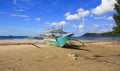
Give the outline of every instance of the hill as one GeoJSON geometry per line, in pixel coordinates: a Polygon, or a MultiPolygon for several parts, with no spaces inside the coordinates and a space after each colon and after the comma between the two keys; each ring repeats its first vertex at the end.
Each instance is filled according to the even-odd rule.
{"type": "Polygon", "coordinates": [[[98,37],[113,37],[113,36],[112,32],[107,32],[103,33],[86,33],[82,36],[84,36],[95,37],[93,36],[98,37]]]}

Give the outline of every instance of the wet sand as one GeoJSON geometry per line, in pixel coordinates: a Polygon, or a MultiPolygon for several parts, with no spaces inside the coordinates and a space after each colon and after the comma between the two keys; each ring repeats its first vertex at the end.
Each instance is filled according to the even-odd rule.
{"type": "Polygon", "coordinates": [[[67,45],[63,48],[58,47],[47,44],[42,41],[34,40],[0,40],[0,71],[120,71],[120,41],[69,41],[67,45]]]}

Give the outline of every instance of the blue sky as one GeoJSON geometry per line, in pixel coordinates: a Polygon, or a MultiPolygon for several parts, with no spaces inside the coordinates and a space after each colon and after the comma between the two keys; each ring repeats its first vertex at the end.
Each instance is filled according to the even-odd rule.
{"type": "Polygon", "coordinates": [[[75,34],[75,36],[80,36],[87,32],[94,33],[99,33],[112,31],[112,27],[114,27],[115,26],[114,21],[112,17],[115,12],[113,8],[114,8],[114,4],[117,2],[114,0],[0,0],[0,36],[6,35],[4,36],[11,35],[34,35],[43,34],[45,30],[51,29],[51,26],[56,26],[56,28],[61,27],[59,26],[63,25],[63,30],[70,32],[75,34]]]}

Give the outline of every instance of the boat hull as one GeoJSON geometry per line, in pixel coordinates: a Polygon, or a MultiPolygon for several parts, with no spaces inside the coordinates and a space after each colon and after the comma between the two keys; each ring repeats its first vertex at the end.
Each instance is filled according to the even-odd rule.
{"type": "Polygon", "coordinates": [[[44,39],[44,42],[55,46],[62,47],[63,47],[68,40],[73,34],[68,34],[66,35],[65,35],[61,37],[53,39],[54,40],[48,39],[44,39]]]}

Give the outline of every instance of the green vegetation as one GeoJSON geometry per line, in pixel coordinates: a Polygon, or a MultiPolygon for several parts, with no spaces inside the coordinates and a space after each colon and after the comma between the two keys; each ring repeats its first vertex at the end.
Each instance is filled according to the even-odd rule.
{"type": "Polygon", "coordinates": [[[113,28],[113,35],[115,36],[119,36],[120,38],[120,0],[115,0],[118,2],[115,4],[115,8],[114,8],[116,12],[113,16],[116,26],[113,28]]]}
{"type": "Polygon", "coordinates": [[[82,36],[86,36],[93,37],[93,36],[100,37],[112,37],[113,36],[112,32],[108,32],[104,33],[98,33],[100,34],[94,33],[87,33],[82,36]]]}

